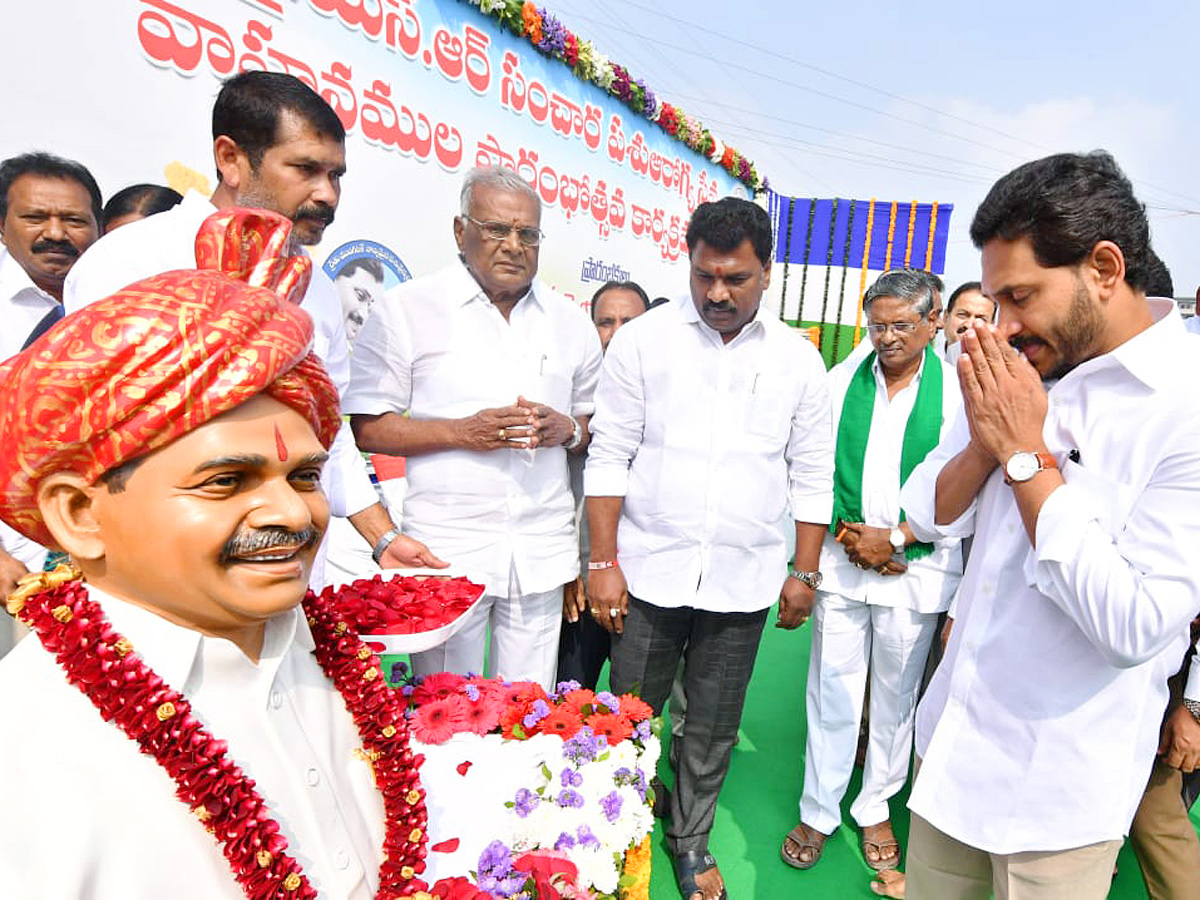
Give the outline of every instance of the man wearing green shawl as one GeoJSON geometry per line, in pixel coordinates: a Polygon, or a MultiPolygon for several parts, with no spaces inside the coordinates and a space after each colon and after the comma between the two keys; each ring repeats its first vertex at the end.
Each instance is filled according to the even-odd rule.
{"type": "Polygon", "coordinates": [[[852,772],[868,674],[870,678],[869,739],[862,788],[850,811],[861,830],[864,858],[873,869],[895,868],[901,857],[889,820],[888,801],[903,785],[907,776],[918,687],[939,612],[947,608],[963,571],[957,539],[928,544],[917,541],[900,506],[900,487],[958,415],[962,404],[956,374],[931,347],[937,321],[929,281],[912,270],[895,270],[883,274],[865,294],[864,307],[873,348],[867,355],[847,360],[828,373],[836,444],[833,519],[821,552],[822,585],[816,604],[807,691],[807,732],[804,781],[799,825],[789,833],[782,848],[783,861],[797,868],[810,868],[819,859],[825,839],[841,822],[840,806],[852,772]]]}

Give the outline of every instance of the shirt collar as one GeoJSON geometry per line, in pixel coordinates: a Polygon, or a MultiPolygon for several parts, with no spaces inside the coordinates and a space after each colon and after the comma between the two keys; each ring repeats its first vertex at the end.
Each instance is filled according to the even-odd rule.
{"type": "Polygon", "coordinates": [[[1107,353],[1079,365],[1060,380],[1058,384],[1069,384],[1077,378],[1111,366],[1119,366],[1152,390],[1164,389],[1175,380],[1175,369],[1171,366],[1163,364],[1165,360],[1177,359],[1191,350],[1190,344],[1180,345],[1188,335],[1175,302],[1166,298],[1146,298],[1154,320],[1153,324],[1107,353]]]}
{"type": "Polygon", "coordinates": [[[28,274],[20,264],[6,248],[0,248],[0,298],[8,300],[25,291],[31,291],[46,301],[47,307],[57,305],[59,301],[35,284],[28,274]]]}
{"type": "MultiPolygon", "coordinates": [[[[678,302],[684,322],[693,323],[703,331],[708,332],[714,339],[723,343],[720,333],[707,324],[701,317],[691,297],[687,296],[678,302]]],[[[750,340],[765,334],[765,325],[763,321],[763,308],[760,302],[755,318],[746,324],[735,338],[729,342],[730,344],[744,340],[750,340]]]]}
{"type": "MultiPolygon", "coordinates": [[[[453,268],[451,291],[451,295],[459,304],[464,306],[475,300],[490,304],[491,302],[460,256],[459,260],[460,265],[453,268]]],[[[529,290],[517,301],[518,305],[527,299],[531,300],[540,308],[544,308],[544,304],[536,289],[536,278],[531,284],[529,290]]]]}
{"type": "MultiPolygon", "coordinates": [[[[873,350],[875,357],[872,363],[872,369],[877,386],[883,388],[886,394],[887,385],[878,356],[877,352],[873,350]]],[[[918,369],[909,384],[904,387],[902,391],[915,386],[919,385],[922,376],[927,354],[923,351],[920,358],[918,369]]],[[[933,354],[936,356],[936,349],[933,354]]]]}
{"type": "MultiPolygon", "coordinates": [[[[156,613],[108,594],[93,585],[87,585],[89,597],[100,605],[115,630],[133,644],[134,649],[149,667],[170,686],[185,694],[195,689],[203,674],[202,662],[207,643],[227,640],[209,636],[170,621],[156,613]]],[[[297,606],[267,620],[262,650],[257,667],[260,677],[255,680],[263,693],[255,700],[267,703],[266,693],[273,681],[283,659],[294,643],[300,650],[311,651],[316,647],[301,608],[297,606]]]]}

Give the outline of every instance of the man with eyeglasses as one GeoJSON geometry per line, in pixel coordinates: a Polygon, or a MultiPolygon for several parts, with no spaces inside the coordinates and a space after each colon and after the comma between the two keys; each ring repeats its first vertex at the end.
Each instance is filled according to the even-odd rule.
{"type": "Polygon", "coordinates": [[[872,349],[863,360],[845,360],[828,375],[835,436],[834,514],[820,554],[823,583],[817,593],[807,691],[807,734],[800,822],[788,835],[782,847],[783,860],[795,868],[808,869],[819,860],[826,838],[841,824],[841,804],[853,769],[866,684],[870,677],[869,735],[862,787],[849,812],[861,830],[862,849],[867,864],[878,871],[897,867],[901,854],[890,823],[888,801],[905,784],[912,741],[913,716],[920,682],[939,613],[947,608],[962,574],[961,556],[956,538],[925,544],[914,535],[900,503],[900,486],[959,414],[963,402],[955,373],[931,347],[935,311],[930,280],[917,270],[896,270],[883,274],[865,293],[864,303],[872,349]]]}
{"type": "Polygon", "coordinates": [[[601,358],[600,341],[585,311],[535,279],[542,237],[540,200],[532,188],[511,169],[485,166],[468,172],[461,192],[461,212],[452,223],[460,259],[440,272],[399,285],[368,319],[356,340],[350,391],[343,402],[362,450],[406,456],[408,485],[403,512],[404,526],[441,556],[486,582],[486,593],[463,628],[443,646],[412,656],[416,673],[483,673],[489,626],[491,634],[487,673],[512,680],[529,679],[551,689],[556,669],[564,584],[578,576],[579,563],[573,499],[568,482],[567,454],[584,452],[601,358]]]}

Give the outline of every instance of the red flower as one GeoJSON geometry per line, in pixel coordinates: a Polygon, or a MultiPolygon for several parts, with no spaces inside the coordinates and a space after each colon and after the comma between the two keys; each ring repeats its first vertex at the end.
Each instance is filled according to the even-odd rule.
{"type": "Polygon", "coordinates": [[[565,882],[574,886],[579,873],[576,865],[564,857],[546,852],[526,853],[513,861],[513,869],[520,872],[528,872],[533,879],[537,890],[536,897],[551,900],[562,897],[560,893],[554,884],[565,882]]]}
{"type": "Polygon", "coordinates": [[[411,702],[419,706],[436,699],[444,699],[457,693],[465,680],[463,676],[447,672],[429,674],[415,687],[411,696],[411,702]]]}
{"type": "Polygon", "coordinates": [[[624,694],[619,697],[621,713],[629,722],[634,723],[648,719],[653,716],[653,709],[641,699],[631,694],[624,694]]]}
{"type": "Polygon", "coordinates": [[[452,878],[444,878],[435,883],[430,889],[430,893],[441,900],[491,900],[491,895],[481,890],[468,879],[462,876],[457,876],[452,878]]]}
{"type": "Polygon", "coordinates": [[[485,735],[497,728],[500,723],[500,704],[485,695],[481,694],[480,698],[473,703],[467,702],[465,713],[466,729],[477,735],[485,735]]]}
{"type": "Polygon", "coordinates": [[[581,688],[569,692],[564,696],[561,705],[571,710],[582,719],[592,712],[596,702],[594,692],[585,688],[581,688]]]}
{"type": "Polygon", "coordinates": [[[538,723],[539,731],[548,734],[553,733],[566,740],[574,736],[582,726],[582,721],[579,715],[573,710],[564,706],[559,706],[538,723]]]}
{"type": "Polygon", "coordinates": [[[423,743],[432,744],[441,744],[457,733],[465,730],[465,701],[460,696],[451,696],[443,699],[433,700],[418,707],[410,726],[414,736],[423,743]]]}
{"type": "Polygon", "coordinates": [[[604,735],[609,746],[613,746],[630,737],[632,733],[632,726],[619,714],[596,714],[591,716],[586,720],[586,724],[590,726],[597,735],[604,735]]]}

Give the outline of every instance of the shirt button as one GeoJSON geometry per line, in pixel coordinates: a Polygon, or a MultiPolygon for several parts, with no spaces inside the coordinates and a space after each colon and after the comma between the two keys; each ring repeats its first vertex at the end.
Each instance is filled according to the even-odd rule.
{"type": "Polygon", "coordinates": [[[350,858],[348,852],[344,849],[339,848],[334,855],[334,861],[337,868],[343,870],[349,866],[350,858]]]}
{"type": "Polygon", "coordinates": [[[320,776],[318,770],[310,767],[307,771],[306,776],[307,782],[310,786],[315,787],[320,783],[320,776]]]}
{"type": "Polygon", "coordinates": [[[283,697],[280,691],[273,691],[270,696],[270,702],[273,707],[277,709],[281,707],[283,702],[283,697]]]}

